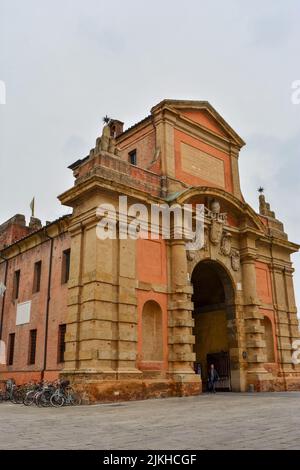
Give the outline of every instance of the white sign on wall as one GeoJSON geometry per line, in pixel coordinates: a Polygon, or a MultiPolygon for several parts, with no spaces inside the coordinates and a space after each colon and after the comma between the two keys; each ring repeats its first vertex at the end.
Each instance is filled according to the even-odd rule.
{"type": "Polygon", "coordinates": [[[4,341],[0,340],[0,363],[1,365],[5,365],[6,363],[6,346],[4,341]]]}
{"type": "Polygon", "coordinates": [[[6,286],[1,282],[0,285],[0,297],[3,297],[6,290],[6,286]]]}
{"type": "Polygon", "coordinates": [[[17,305],[16,324],[16,325],[20,325],[25,324],[30,322],[31,302],[32,301],[28,301],[26,302],[20,303],[17,305]]]}

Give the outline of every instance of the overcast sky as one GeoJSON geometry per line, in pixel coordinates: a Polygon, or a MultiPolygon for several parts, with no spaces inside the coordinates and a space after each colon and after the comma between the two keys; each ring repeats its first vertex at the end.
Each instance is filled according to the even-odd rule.
{"type": "MultiPolygon", "coordinates": [[[[292,83],[300,78],[300,2],[296,0],[271,0],[244,2],[237,0],[217,1],[181,0],[147,1],[57,0],[0,0],[0,79],[6,83],[6,105],[0,105],[0,138],[1,204],[0,223],[16,213],[29,214],[29,204],[34,194],[36,198],[36,215],[45,222],[69,211],[61,207],[55,196],[72,186],[72,175],[66,166],[89,152],[102,129],[102,117],[106,114],[124,121],[127,127],[148,114],[151,107],[163,98],[208,100],[247,143],[240,156],[241,183],[245,198],[254,208],[258,208],[257,188],[261,185],[266,188],[266,196],[279,219],[283,221],[292,241],[300,243],[300,203],[299,199],[300,139],[300,105],[291,103],[292,83]]],[[[300,255],[295,255],[297,297],[300,302],[300,255]]]]}

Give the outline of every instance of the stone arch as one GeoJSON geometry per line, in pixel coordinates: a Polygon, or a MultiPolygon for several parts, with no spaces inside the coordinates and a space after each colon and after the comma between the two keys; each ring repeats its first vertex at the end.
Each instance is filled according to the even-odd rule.
{"type": "Polygon", "coordinates": [[[160,305],[156,301],[152,300],[147,300],[143,306],[142,313],[142,353],[141,358],[142,362],[159,362],[163,361],[163,320],[162,309],[160,305]]]}
{"type": "Polygon", "coordinates": [[[235,313],[231,309],[235,306],[236,294],[235,282],[233,278],[232,274],[228,268],[220,261],[213,260],[209,258],[205,258],[195,263],[193,267],[191,279],[193,285],[193,281],[197,275],[197,271],[201,269],[204,266],[210,266],[214,270],[223,286],[224,292],[224,301],[226,301],[226,309],[228,313],[228,316],[230,316],[230,311],[235,317],[235,313]]]}
{"type": "Polygon", "coordinates": [[[254,227],[263,233],[266,231],[265,227],[257,214],[252,207],[248,205],[245,201],[241,200],[232,194],[228,193],[223,190],[219,188],[215,188],[203,186],[188,188],[180,193],[181,194],[175,196],[173,202],[177,201],[176,202],[180,204],[190,203],[199,197],[208,197],[213,199],[217,199],[221,204],[226,204],[231,212],[235,212],[243,216],[244,219],[246,217],[250,220],[254,227]]]}
{"type": "Polygon", "coordinates": [[[265,315],[263,320],[262,320],[264,328],[265,333],[266,351],[266,359],[268,363],[274,363],[275,361],[275,352],[274,343],[273,326],[271,320],[266,316],[265,315]]]}
{"type": "Polygon", "coordinates": [[[236,376],[236,372],[239,368],[237,363],[240,359],[236,356],[236,352],[238,345],[237,334],[236,307],[235,303],[236,295],[233,278],[227,268],[219,262],[209,259],[205,259],[196,264],[192,273],[191,280],[193,287],[193,292],[192,299],[194,306],[193,316],[195,323],[194,331],[195,341],[196,369],[200,363],[201,375],[205,385],[207,374],[207,369],[210,363],[213,359],[222,361],[219,366],[222,370],[224,377],[223,389],[232,390],[240,390],[240,378],[236,376]]]}

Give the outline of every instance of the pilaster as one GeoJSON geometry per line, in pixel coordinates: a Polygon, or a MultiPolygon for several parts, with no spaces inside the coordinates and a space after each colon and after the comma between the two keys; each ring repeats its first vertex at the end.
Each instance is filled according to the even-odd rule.
{"type": "Polygon", "coordinates": [[[193,351],[193,346],[195,339],[192,333],[192,329],[194,325],[194,321],[192,317],[193,305],[191,301],[192,287],[188,280],[187,262],[185,244],[184,240],[177,240],[173,239],[170,243],[171,253],[171,293],[169,307],[168,326],[169,324],[169,373],[175,381],[182,384],[189,383],[194,389],[196,394],[200,392],[200,377],[196,375],[193,369],[193,363],[195,360],[195,354],[193,351]]]}
{"type": "Polygon", "coordinates": [[[248,364],[247,379],[248,385],[253,385],[257,390],[263,387],[262,383],[272,379],[271,374],[268,373],[263,366],[266,361],[264,333],[264,328],[261,322],[263,316],[259,309],[260,303],[257,295],[256,276],[256,271],[255,264],[256,256],[255,239],[246,239],[241,254],[241,259],[243,282],[244,310],[245,330],[247,357],[248,364]]]}

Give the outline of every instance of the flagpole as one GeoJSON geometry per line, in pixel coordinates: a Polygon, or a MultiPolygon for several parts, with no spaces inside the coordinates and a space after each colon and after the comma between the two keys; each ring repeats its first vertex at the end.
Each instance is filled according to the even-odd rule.
{"type": "Polygon", "coordinates": [[[31,217],[35,218],[34,217],[35,211],[35,198],[34,196],[30,204],[31,213],[31,217]]]}

